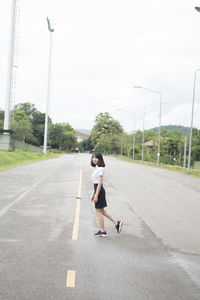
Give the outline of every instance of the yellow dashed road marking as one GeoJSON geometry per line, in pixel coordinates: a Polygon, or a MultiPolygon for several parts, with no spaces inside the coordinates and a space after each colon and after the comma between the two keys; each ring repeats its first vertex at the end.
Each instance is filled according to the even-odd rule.
{"type": "Polygon", "coordinates": [[[66,283],[66,287],[73,288],[75,287],[76,271],[74,270],[68,270],[67,273],[66,283]]]}
{"type": "MultiPolygon", "coordinates": [[[[82,168],[81,166],[80,175],[79,186],[78,190],[77,203],[75,216],[74,223],[73,231],[72,236],[72,240],[77,240],[78,238],[79,221],[80,207],[81,192],[82,182],[82,168]]],[[[74,270],[68,270],[67,272],[66,283],[66,287],[69,288],[75,288],[76,271],[74,270]]]]}
{"type": "Polygon", "coordinates": [[[78,239],[78,235],[79,221],[80,205],[81,192],[82,180],[82,169],[81,167],[80,173],[80,177],[78,193],[77,200],[77,204],[75,216],[73,231],[72,236],[72,240],[76,240],[78,239]]]}

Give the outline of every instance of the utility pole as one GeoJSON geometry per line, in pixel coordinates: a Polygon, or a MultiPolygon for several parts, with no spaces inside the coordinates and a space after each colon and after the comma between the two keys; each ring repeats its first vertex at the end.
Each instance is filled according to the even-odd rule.
{"type": "Polygon", "coordinates": [[[132,158],[134,161],[135,157],[135,130],[134,128],[133,137],[133,151],[132,156],[133,154],[132,158]]]}
{"type": "Polygon", "coordinates": [[[134,161],[135,157],[135,142],[136,128],[136,116],[134,113],[134,124],[133,139],[133,149],[132,158],[134,161]]]}
{"type": "Polygon", "coordinates": [[[187,136],[185,136],[184,149],[184,157],[183,168],[185,168],[186,164],[186,156],[187,142],[187,136]]]}
{"type": "Polygon", "coordinates": [[[50,92],[50,88],[51,70],[51,65],[52,47],[52,33],[55,31],[51,27],[50,21],[47,16],[48,31],[49,29],[50,33],[50,42],[49,55],[49,59],[48,76],[47,93],[46,109],[45,120],[45,125],[44,140],[44,144],[43,153],[46,154],[47,152],[47,144],[48,126],[48,118],[49,106],[50,92]]]}
{"type": "MultiPolygon", "coordinates": [[[[160,140],[161,124],[161,114],[162,102],[161,97],[162,99],[162,94],[158,91],[154,90],[139,86],[133,86],[133,88],[137,88],[149,91],[150,92],[155,93],[159,95],[159,101],[160,99],[159,104],[160,107],[159,112],[159,128],[158,139],[159,137],[158,142],[158,146],[157,161],[157,165],[159,168],[160,162],[160,140]]],[[[144,144],[143,146],[144,149],[144,144]]],[[[142,160],[143,162],[143,157],[142,160]]],[[[143,142],[144,143],[144,139],[143,142]]],[[[143,131],[144,133],[144,130],[143,131]]]]}
{"type": "Polygon", "coordinates": [[[193,91],[192,107],[191,119],[190,134],[189,147],[188,162],[188,168],[187,170],[189,174],[190,171],[191,158],[191,154],[192,138],[193,122],[194,114],[194,109],[195,97],[196,83],[197,73],[198,71],[199,73],[200,69],[197,69],[195,72],[194,80],[193,91]]]}
{"type": "Polygon", "coordinates": [[[142,162],[144,162],[144,134],[145,120],[145,107],[144,105],[143,116],[143,126],[142,141],[142,162]]]}
{"type": "Polygon", "coordinates": [[[133,128],[134,126],[133,131],[133,154],[132,157],[134,161],[135,155],[135,133],[136,129],[135,131],[136,127],[136,117],[135,113],[122,109],[118,109],[118,111],[122,111],[128,113],[129,113],[134,116],[134,123],[133,128]]]}
{"type": "Polygon", "coordinates": [[[123,154],[123,137],[124,135],[122,131],[121,138],[121,157],[123,154]]]}

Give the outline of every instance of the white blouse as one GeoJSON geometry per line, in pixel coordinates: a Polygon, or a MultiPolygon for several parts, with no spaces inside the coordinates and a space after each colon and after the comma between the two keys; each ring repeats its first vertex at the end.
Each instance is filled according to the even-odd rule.
{"type": "Polygon", "coordinates": [[[98,184],[99,178],[99,176],[102,176],[103,177],[105,172],[105,168],[103,167],[95,166],[94,172],[92,174],[92,180],[94,184],[98,184]]]}

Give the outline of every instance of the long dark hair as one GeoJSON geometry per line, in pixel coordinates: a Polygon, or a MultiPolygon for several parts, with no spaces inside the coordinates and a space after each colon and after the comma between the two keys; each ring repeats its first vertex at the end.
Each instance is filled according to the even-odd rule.
{"type": "Polygon", "coordinates": [[[95,157],[99,159],[98,164],[99,167],[105,167],[105,163],[102,155],[100,152],[97,152],[93,153],[93,154],[91,158],[91,166],[93,167],[97,166],[93,163],[93,157],[95,157]]]}

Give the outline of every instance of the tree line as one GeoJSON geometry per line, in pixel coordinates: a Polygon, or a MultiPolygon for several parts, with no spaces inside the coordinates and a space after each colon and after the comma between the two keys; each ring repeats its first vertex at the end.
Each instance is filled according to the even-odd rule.
{"type": "MultiPolygon", "coordinates": [[[[89,137],[81,143],[82,151],[99,151],[105,154],[120,154],[132,158],[133,156],[133,140],[135,140],[134,151],[134,157],[137,161],[142,159],[142,138],[143,132],[138,129],[135,133],[129,134],[126,133],[118,121],[113,119],[108,113],[100,113],[95,120],[95,124],[89,137]]],[[[186,167],[187,165],[187,161],[189,145],[189,128],[182,126],[170,125],[161,127],[160,150],[160,163],[183,166],[184,158],[185,138],[186,136],[186,167]]],[[[158,142],[158,127],[153,129],[144,131],[144,161],[157,162],[158,142]],[[145,143],[149,141],[152,141],[149,147],[145,143]]],[[[191,163],[192,166],[195,161],[200,161],[200,130],[193,128],[192,142],[191,163]]]]}
{"type": "MultiPolygon", "coordinates": [[[[133,154],[133,139],[134,141],[134,157],[137,161],[142,159],[142,137],[143,133],[140,129],[131,134],[126,133],[118,120],[115,120],[108,112],[97,114],[90,136],[79,144],[74,130],[69,123],[59,123],[53,124],[51,119],[48,120],[49,125],[48,136],[48,144],[51,148],[68,151],[73,151],[78,148],[80,151],[85,152],[99,151],[105,154],[120,154],[132,158],[133,154]]],[[[16,104],[11,114],[11,129],[16,139],[37,146],[43,146],[44,138],[44,134],[45,114],[36,109],[35,105],[28,102],[16,104]]],[[[162,163],[183,166],[184,157],[185,137],[187,137],[186,146],[186,158],[188,157],[189,141],[189,129],[183,126],[170,125],[161,127],[160,150],[160,162],[162,163]]],[[[144,130],[144,161],[157,162],[158,142],[158,128],[153,128],[152,130],[144,130]],[[151,141],[150,146],[145,143],[151,141]]],[[[200,130],[194,128],[192,138],[191,164],[193,165],[195,161],[200,161],[200,130]]],[[[3,126],[4,112],[0,110],[0,130],[3,126]]]]}
{"type": "MultiPolygon", "coordinates": [[[[25,103],[20,103],[15,106],[10,115],[10,126],[11,132],[13,137],[18,140],[24,142],[37,146],[43,146],[44,142],[45,115],[46,114],[41,112],[31,103],[27,102],[25,103]]],[[[48,145],[52,148],[61,150],[72,151],[77,147],[77,138],[75,133],[72,127],[69,123],[57,123],[53,124],[51,118],[48,118],[48,145]]],[[[3,129],[4,111],[0,111],[0,129],[3,129]]]]}

